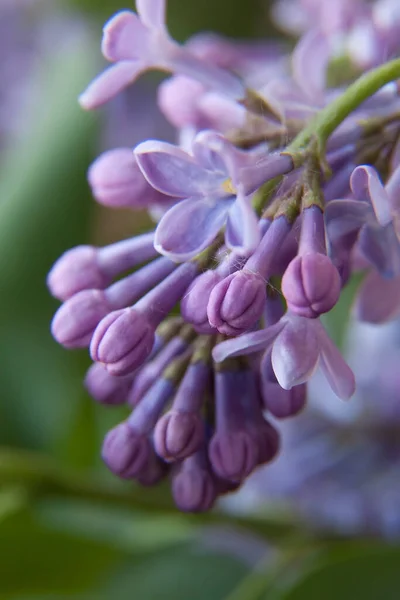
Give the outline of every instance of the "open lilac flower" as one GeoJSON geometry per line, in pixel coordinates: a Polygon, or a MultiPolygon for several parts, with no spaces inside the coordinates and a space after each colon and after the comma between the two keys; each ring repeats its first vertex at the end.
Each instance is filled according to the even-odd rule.
{"type": "Polygon", "coordinates": [[[133,82],[145,71],[155,69],[182,74],[199,81],[208,87],[218,90],[238,100],[244,98],[245,90],[239,79],[230,73],[198,58],[191,52],[171,39],[165,25],[166,0],[136,0],[137,14],[129,10],[120,11],[105,24],[103,37],[102,50],[104,57],[115,64],[99,75],[80,97],[80,104],[87,109],[93,109],[105,103],[133,82]]]}
{"type": "Polygon", "coordinates": [[[385,186],[381,182],[378,174],[374,168],[366,165],[356,167],[351,176],[350,183],[352,191],[356,199],[334,200],[328,203],[325,213],[325,218],[328,236],[331,242],[334,253],[336,247],[340,247],[342,238],[356,233],[360,250],[367,259],[385,277],[392,277],[400,273],[400,244],[397,235],[394,222],[395,196],[399,194],[400,188],[400,166],[395,170],[385,186]]]}
{"type": "Polygon", "coordinates": [[[221,228],[226,226],[225,241],[228,247],[240,255],[248,255],[256,248],[260,238],[258,220],[252,208],[250,196],[264,181],[291,170],[293,166],[291,157],[278,154],[267,155],[262,161],[257,154],[238,150],[220,135],[210,131],[205,131],[197,135],[192,146],[193,156],[174,145],[156,141],[148,141],[138,145],[134,151],[139,166],[150,184],[159,191],[182,199],[163,215],[156,231],[155,247],[161,253],[176,261],[183,261],[191,259],[203,250],[214,240],[221,228]]]}
{"type": "Polygon", "coordinates": [[[288,313],[277,323],[263,330],[248,333],[231,340],[225,341],[216,346],[213,352],[214,360],[219,362],[231,356],[250,354],[261,350],[265,351],[264,357],[266,361],[272,360],[272,366],[278,382],[283,389],[290,389],[309,380],[319,364],[325,376],[336,395],[343,399],[349,399],[354,392],[355,386],[354,375],[327,334],[319,319],[309,319],[288,313]],[[268,351],[272,348],[271,357],[268,351]]]}

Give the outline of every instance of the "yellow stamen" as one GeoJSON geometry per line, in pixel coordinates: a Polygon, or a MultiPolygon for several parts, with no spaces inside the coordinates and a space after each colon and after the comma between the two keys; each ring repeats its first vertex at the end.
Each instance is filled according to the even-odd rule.
{"type": "Polygon", "coordinates": [[[230,178],[227,178],[222,184],[223,191],[231,195],[236,195],[236,190],[230,178]]]}

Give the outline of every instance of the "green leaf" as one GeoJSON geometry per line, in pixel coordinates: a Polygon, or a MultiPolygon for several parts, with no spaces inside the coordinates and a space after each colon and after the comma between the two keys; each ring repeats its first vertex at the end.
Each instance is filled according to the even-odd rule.
{"type": "Polygon", "coordinates": [[[363,545],[341,544],[338,549],[330,554],[325,562],[319,565],[305,575],[298,584],[282,597],[282,600],[353,600],[360,597],[364,600],[395,600],[399,599],[400,581],[400,547],[372,544],[363,545]]]}
{"type": "Polygon", "coordinates": [[[93,541],[63,532],[56,532],[37,523],[29,512],[25,512],[11,517],[0,524],[0,599],[26,594],[59,593],[76,593],[99,585],[112,574],[119,562],[127,555],[112,545],[93,541]]]}
{"type": "Polygon", "coordinates": [[[143,551],[157,550],[164,547],[193,540],[196,532],[195,526],[187,521],[186,515],[179,513],[175,515],[149,514],[137,510],[117,509],[82,501],[62,500],[51,500],[38,502],[35,507],[37,518],[56,530],[78,534],[89,539],[116,543],[120,547],[128,550],[143,551]]]}
{"type": "Polygon", "coordinates": [[[105,598],[113,598],[113,600],[131,600],[132,595],[143,600],[221,600],[229,593],[248,572],[248,568],[235,558],[191,545],[182,546],[155,553],[132,568],[130,564],[116,576],[113,584],[105,589],[105,598]]]}
{"type": "Polygon", "coordinates": [[[2,367],[0,371],[1,403],[0,435],[3,441],[35,447],[54,447],[68,424],[81,395],[82,355],[66,352],[52,340],[49,329],[51,318],[59,304],[50,298],[45,283],[47,272],[58,256],[70,246],[84,242],[88,235],[91,210],[94,205],[90,198],[85,174],[94,150],[94,119],[79,109],[75,98],[92,76],[94,68],[93,56],[95,52],[88,40],[74,39],[74,46],[52,57],[42,64],[37,83],[41,93],[40,101],[32,107],[32,127],[8,154],[0,172],[0,264],[1,282],[0,305],[0,354],[2,358],[2,367]]]}
{"type": "MultiPolygon", "coordinates": [[[[259,0],[250,0],[244,5],[242,0],[204,0],[200,2],[187,2],[187,0],[167,0],[167,21],[169,29],[176,39],[183,40],[189,36],[202,30],[208,31],[212,30],[229,36],[246,37],[254,35],[258,27],[261,34],[267,25],[267,12],[262,10],[259,0]],[[264,20],[260,19],[264,15],[264,20]]],[[[125,8],[135,9],[133,0],[124,3],[120,0],[64,0],[66,4],[72,5],[91,14],[101,21],[108,18],[117,11],[125,8]]]]}

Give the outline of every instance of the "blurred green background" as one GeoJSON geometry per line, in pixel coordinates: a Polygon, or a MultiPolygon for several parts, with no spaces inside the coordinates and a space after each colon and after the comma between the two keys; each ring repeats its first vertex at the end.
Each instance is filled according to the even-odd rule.
{"type": "MultiPolygon", "coordinates": [[[[3,35],[2,64],[18,78],[29,79],[28,98],[17,115],[14,102],[0,94],[1,111],[24,125],[15,133],[1,133],[0,182],[0,597],[21,600],[75,598],[83,599],[200,600],[277,598],[297,600],[364,598],[389,600],[399,597],[400,550],[376,540],[343,540],[328,536],[320,537],[296,524],[290,516],[276,515],[268,507],[260,514],[233,516],[218,511],[202,516],[181,515],[173,508],[167,486],[152,490],[123,485],[108,475],[99,458],[100,443],[107,429],[120,420],[119,410],[96,406],[85,393],[81,382],[89,361],[86,352],[66,352],[52,340],[48,327],[58,304],[48,294],[45,284],[47,271],[62,252],[78,243],[108,243],[143,227],[143,217],[100,210],[91,199],[85,175],[89,164],[112,139],[105,139],[112,115],[106,110],[95,115],[82,112],[75,99],[102,66],[99,47],[102,21],[122,6],[118,0],[76,0],[53,2],[38,0],[26,8],[22,2],[7,3],[14,8],[9,41],[3,35]],[[29,65],[29,76],[22,72],[15,52],[29,42],[28,55],[38,51],[38,58],[29,65]],[[45,28],[54,26],[58,28],[44,51],[39,38],[46,35],[45,28]]],[[[204,29],[242,37],[258,35],[267,31],[267,3],[260,0],[171,0],[168,4],[168,24],[178,40],[204,29]]],[[[8,28],[9,8],[0,8],[0,27],[8,28]]],[[[151,77],[144,90],[152,88],[151,77]]]]}

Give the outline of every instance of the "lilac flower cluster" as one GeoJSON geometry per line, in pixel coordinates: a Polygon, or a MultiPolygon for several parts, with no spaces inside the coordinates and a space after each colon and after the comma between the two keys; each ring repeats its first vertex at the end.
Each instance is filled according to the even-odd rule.
{"type": "MultiPolygon", "coordinates": [[[[276,45],[235,43],[217,36],[197,36],[181,46],[172,40],[165,26],[165,0],[136,0],[137,12],[121,11],[104,26],[102,54],[112,63],[79,98],[83,107],[90,110],[103,104],[134,82],[145,71],[156,68],[173,74],[159,85],[159,108],[177,129],[177,145],[149,139],[132,149],[118,148],[102,154],[89,169],[89,182],[96,200],[109,207],[146,208],[159,218],[154,231],[100,248],[82,245],[65,253],[53,267],[47,280],[51,293],[63,302],[52,322],[53,337],[66,348],[89,347],[94,363],[86,376],[86,386],[97,402],[128,405],[129,417],[107,434],[103,447],[103,460],[116,475],[149,485],[170,474],[175,502],[183,511],[207,510],[218,496],[239,486],[257,466],[270,462],[278,452],[279,437],[271,421],[296,415],[306,404],[307,383],[319,366],[335,395],[348,400],[356,390],[354,376],[325,329],[319,317],[333,309],[353,271],[361,267],[369,271],[355,301],[355,314],[365,321],[382,322],[400,313],[400,260],[398,230],[400,183],[400,100],[396,83],[388,83],[349,113],[324,143],[312,135],[303,146],[297,145],[312,118],[345,90],[346,80],[327,85],[330,65],[337,59],[330,34],[319,21],[301,37],[292,55],[276,45]]],[[[335,30],[345,40],[349,29],[344,17],[335,30]]]]}

